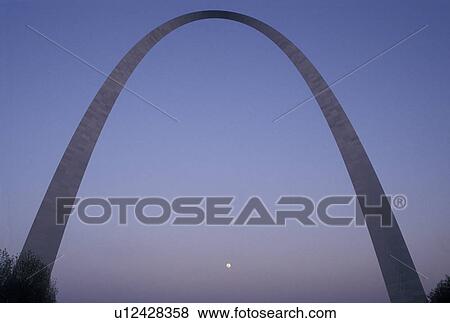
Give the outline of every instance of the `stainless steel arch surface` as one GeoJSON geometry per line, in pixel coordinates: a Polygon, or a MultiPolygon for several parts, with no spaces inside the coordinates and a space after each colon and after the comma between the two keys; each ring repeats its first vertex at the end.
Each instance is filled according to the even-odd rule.
{"type": "MultiPolygon", "coordinates": [[[[372,205],[380,204],[380,197],[384,195],[384,191],[359,138],[337,99],[320,74],[306,56],[290,41],[279,32],[267,24],[249,16],[229,11],[209,10],[185,14],[168,21],[153,30],[144,37],[124,56],[111,73],[97,93],[80,122],[67,147],[47,190],[28,235],[22,252],[31,251],[52,269],[65,229],[65,225],[56,225],[56,213],[56,197],[76,197],[82,179],[98,138],[112,108],[124,85],[142,59],[155,44],[165,36],[179,27],[191,22],[204,19],[218,18],[236,21],[252,27],[266,36],[276,44],[288,57],[302,76],[315,97],[333,135],[343,159],[357,195],[366,196],[368,203],[372,205]]],[[[394,302],[425,302],[426,298],[422,285],[405,242],[395,218],[390,227],[381,226],[380,220],[369,216],[367,210],[363,208],[369,232],[381,270],[390,300],[394,302]]]]}

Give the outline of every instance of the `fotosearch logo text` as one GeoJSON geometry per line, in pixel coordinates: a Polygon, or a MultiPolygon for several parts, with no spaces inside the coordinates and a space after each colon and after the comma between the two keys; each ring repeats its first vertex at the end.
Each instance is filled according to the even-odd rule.
{"type": "Polygon", "coordinates": [[[339,195],[341,196],[327,196],[316,202],[308,196],[281,196],[270,209],[259,196],[252,196],[242,205],[236,209],[233,196],[177,197],[171,201],[162,197],[117,197],[57,198],[56,224],[64,225],[70,216],[76,215],[82,223],[93,225],[103,224],[113,220],[113,212],[118,214],[117,224],[126,225],[132,216],[139,222],[146,225],[160,225],[169,223],[173,225],[230,225],[241,226],[245,225],[256,226],[285,226],[289,220],[304,226],[315,226],[320,224],[330,226],[364,226],[369,217],[373,221],[379,221],[382,226],[388,227],[392,226],[393,218],[392,208],[399,210],[406,208],[407,202],[405,195],[387,196],[381,196],[377,203],[368,203],[366,196],[339,195]],[[339,208],[348,215],[342,216],[337,216],[335,211],[339,208]]]}

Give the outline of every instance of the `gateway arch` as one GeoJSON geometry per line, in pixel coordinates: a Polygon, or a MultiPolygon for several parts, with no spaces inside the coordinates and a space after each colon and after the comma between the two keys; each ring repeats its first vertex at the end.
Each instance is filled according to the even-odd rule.
{"type": "MultiPolygon", "coordinates": [[[[150,32],[128,51],[111,73],[97,93],[81,120],[66,149],[53,176],[28,235],[22,252],[31,252],[37,256],[52,269],[67,224],[56,224],[56,216],[63,214],[56,207],[56,197],[76,197],[81,182],[92,153],[110,112],[124,85],[142,59],[157,42],[174,30],[186,24],[203,19],[225,19],[235,21],[250,26],[265,35],[284,52],[304,79],[315,98],[330,128],[346,167],[357,195],[366,196],[367,205],[378,205],[384,192],[376,173],[356,132],[336,97],[318,71],[298,47],[279,32],[267,24],[249,16],[234,12],[213,10],[188,13],[167,21],[150,32]]],[[[426,298],[422,285],[404,239],[394,217],[390,227],[381,226],[379,218],[369,216],[369,210],[362,208],[389,297],[392,302],[425,302],[426,298]]],[[[391,209],[388,203],[389,213],[391,209]]]]}

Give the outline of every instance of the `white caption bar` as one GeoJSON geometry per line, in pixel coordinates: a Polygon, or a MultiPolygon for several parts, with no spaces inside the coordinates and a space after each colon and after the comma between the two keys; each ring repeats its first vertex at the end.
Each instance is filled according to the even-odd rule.
{"type": "Polygon", "coordinates": [[[449,304],[384,304],[314,303],[229,303],[225,304],[215,303],[203,303],[199,304],[183,303],[156,304],[126,303],[61,303],[57,304],[0,304],[0,322],[43,322],[47,323],[58,322],[101,322],[142,321],[203,322],[229,321],[236,322],[272,322],[285,320],[311,322],[325,321],[332,322],[374,322],[378,323],[383,322],[407,321],[418,322],[442,321],[447,315],[449,308],[449,304]]]}

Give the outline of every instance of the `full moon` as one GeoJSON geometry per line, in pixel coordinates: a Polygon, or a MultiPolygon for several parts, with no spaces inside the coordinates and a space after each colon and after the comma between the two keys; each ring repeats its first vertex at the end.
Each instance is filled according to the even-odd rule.
{"type": "Polygon", "coordinates": [[[230,262],[227,262],[225,266],[226,266],[227,269],[231,269],[232,266],[230,262]]]}

